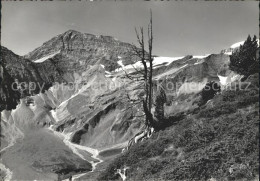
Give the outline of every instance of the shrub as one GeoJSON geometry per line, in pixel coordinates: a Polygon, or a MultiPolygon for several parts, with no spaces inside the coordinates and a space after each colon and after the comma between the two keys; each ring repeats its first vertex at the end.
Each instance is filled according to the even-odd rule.
{"type": "Polygon", "coordinates": [[[219,84],[213,81],[211,81],[207,83],[203,89],[201,93],[201,102],[199,104],[200,106],[204,104],[209,100],[213,98],[218,92],[220,92],[221,89],[219,84]]]}
{"type": "Polygon", "coordinates": [[[201,118],[215,118],[221,115],[234,113],[235,112],[237,108],[236,107],[236,103],[231,103],[227,102],[227,103],[218,104],[212,108],[207,108],[203,109],[198,113],[198,117],[201,118]]]}

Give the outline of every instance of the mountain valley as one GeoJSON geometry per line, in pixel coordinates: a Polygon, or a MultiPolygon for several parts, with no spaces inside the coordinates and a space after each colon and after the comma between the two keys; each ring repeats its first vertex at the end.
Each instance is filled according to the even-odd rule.
{"type": "MultiPolygon", "coordinates": [[[[63,180],[71,178],[75,180],[121,180],[115,169],[124,169],[127,165],[128,169],[129,180],[185,180],[209,180],[208,175],[212,171],[212,178],[220,180],[226,177],[227,170],[220,173],[219,169],[225,169],[232,164],[223,167],[224,161],[220,161],[218,166],[206,161],[221,153],[221,144],[239,144],[239,142],[221,142],[227,138],[240,138],[234,132],[228,133],[225,126],[238,132],[239,128],[246,125],[245,120],[249,120],[248,128],[249,132],[244,140],[251,144],[253,150],[257,139],[256,131],[258,103],[252,100],[257,99],[259,84],[254,82],[259,79],[255,75],[248,78],[252,83],[250,89],[245,93],[233,96],[231,102],[238,106],[228,117],[224,110],[233,106],[226,101],[231,93],[225,90],[229,87],[235,87],[235,82],[240,82],[243,77],[229,69],[230,53],[225,52],[200,56],[196,55],[189,55],[182,57],[154,57],[154,92],[156,93],[159,87],[165,88],[167,101],[164,106],[165,116],[173,121],[170,127],[152,134],[150,138],[135,144],[132,149],[126,150],[129,141],[144,128],[142,104],[132,104],[129,99],[140,99],[144,93],[141,83],[128,79],[126,74],[134,74],[141,69],[140,60],[133,55],[134,45],[122,42],[109,36],[97,36],[70,30],[53,38],[31,52],[24,56],[17,55],[1,45],[0,71],[1,85],[0,91],[1,97],[1,163],[6,167],[0,166],[1,172],[1,178],[10,178],[10,180],[63,180]],[[205,85],[211,80],[220,84],[223,91],[210,100],[201,108],[199,104],[200,94],[205,85]],[[186,168],[189,172],[198,165],[187,162],[196,162],[207,165],[210,169],[203,168],[197,172],[205,173],[205,177],[200,177],[194,173],[194,177],[190,176],[181,176],[186,168]],[[231,120],[229,126],[218,118],[207,115],[210,111],[218,116],[231,120]],[[184,142],[198,136],[199,141],[184,142]],[[240,120],[239,124],[235,125],[235,118],[240,120]],[[218,129],[226,137],[217,134],[218,129]],[[201,151],[191,152],[192,148],[201,151]],[[245,119],[238,118],[245,114],[245,119]],[[248,96],[250,100],[241,99],[248,96]],[[214,139],[210,136],[214,132],[214,139]],[[202,154],[210,156],[204,158],[202,154]],[[205,138],[210,140],[200,141],[205,138]],[[210,127],[210,121],[214,122],[210,127]],[[161,165],[165,166],[164,170],[161,165]]],[[[256,174],[255,161],[251,160],[248,167],[256,174]]],[[[256,157],[255,152],[249,152],[246,156],[256,157]]],[[[232,153],[225,159],[231,162],[232,153]]],[[[248,129],[240,128],[244,132],[248,129]]]]}

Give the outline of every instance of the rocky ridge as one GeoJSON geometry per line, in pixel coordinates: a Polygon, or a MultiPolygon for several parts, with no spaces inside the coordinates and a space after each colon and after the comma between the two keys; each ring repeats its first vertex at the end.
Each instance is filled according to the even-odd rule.
{"type": "Polygon", "coordinates": [[[25,55],[25,57],[35,62],[40,59],[45,57],[49,55],[59,56],[60,61],[62,60],[68,64],[73,65],[68,67],[77,70],[81,67],[98,64],[103,64],[108,71],[112,71],[119,67],[117,63],[120,57],[125,60],[124,64],[129,64],[131,53],[134,46],[128,43],[121,42],[110,36],[96,36],[91,34],[83,33],[78,32],[73,30],[68,31],[59,35],[44,43],[40,47],[25,55]]]}

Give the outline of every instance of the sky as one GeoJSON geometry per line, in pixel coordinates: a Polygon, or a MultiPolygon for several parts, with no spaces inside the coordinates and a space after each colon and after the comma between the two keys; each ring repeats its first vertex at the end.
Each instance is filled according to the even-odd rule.
{"type": "Polygon", "coordinates": [[[25,55],[53,37],[68,30],[76,30],[85,33],[89,33],[97,35],[109,35],[125,42],[137,44],[137,42],[134,28],[144,27],[146,33],[149,20],[149,11],[152,10],[153,16],[153,26],[154,38],[153,55],[172,57],[190,55],[203,55],[211,53],[219,53],[222,49],[230,47],[233,44],[245,40],[250,33],[251,36],[259,34],[259,7],[258,2],[254,1],[246,2],[238,1],[214,1],[210,2],[200,1],[158,1],[154,0],[149,2],[131,0],[125,1],[104,1],[87,1],[57,1],[53,2],[49,1],[2,1],[1,32],[1,44],[19,55],[25,55]]]}

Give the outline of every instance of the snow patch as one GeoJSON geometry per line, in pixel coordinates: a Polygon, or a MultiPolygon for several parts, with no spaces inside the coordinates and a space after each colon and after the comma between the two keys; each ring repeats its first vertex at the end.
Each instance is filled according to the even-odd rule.
{"type": "Polygon", "coordinates": [[[111,72],[107,71],[104,72],[107,74],[113,74],[111,72]]]}
{"type": "Polygon", "coordinates": [[[36,63],[40,63],[46,61],[48,59],[53,57],[59,53],[61,52],[59,51],[58,51],[54,53],[43,57],[34,61],[36,63]]]}
{"type": "Polygon", "coordinates": [[[193,64],[195,65],[202,64],[204,61],[204,59],[202,59],[208,56],[203,56],[205,57],[201,58],[195,63],[193,64]]]}
{"type": "MultiPolygon", "coordinates": [[[[154,67],[159,66],[167,66],[174,61],[184,58],[184,56],[180,57],[154,57],[153,64],[154,67]]],[[[117,62],[120,66],[120,68],[115,69],[114,72],[119,72],[125,70],[129,70],[128,74],[129,73],[136,71],[133,69],[142,69],[143,67],[143,65],[141,61],[136,62],[136,63],[124,66],[122,62],[122,60],[117,61],[117,62]],[[133,71],[130,71],[131,70],[133,71]]],[[[209,56],[211,54],[206,54],[208,55],[201,55],[193,56],[193,58],[199,58],[201,59],[209,56]]],[[[147,62],[147,67],[150,67],[149,62],[147,62]]],[[[120,58],[122,57],[118,56],[119,59],[122,59],[120,58]]]]}
{"type": "Polygon", "coordinates": [[[192,57],[194,58],[199,58],[200,59],[208,57],[210,54],[205,54],[207,55],[198,55],[192,57]]]}
{"type": "Polygon", "coordinates": [[[130,168],[129,167],[125,167],[122,169],[117,169],[117,172],[115,173],[119,174],[123,181],[125,181],[127,177],[126,176],[126,170],[130,168]]]}
{"type": "Polygon", "coordinates": [[[217,75],[219,78],[221,85],[227,85],[227,81],[228,77],[217,75]]]}
{"type": "Polygon", "coordinates": [[[51,110],[50,112],[55,121],[58,122],[59,120],[57,116],[57,114],[56,110],[51,110]]]}
{"type": "Polygon", "coordinates": [[[122,60],[117,61],[118,65],[119,64],[122,68],[124,68],[124,66],[122,62],[122,60]]]}
{"type": "Polygon", "coordinates": [[[164,64],[168,65],[172,62],[176,60],[184,58],[185,57],[154,57],[153,65],[156,66],[157,65],[164,64]]]}
{"type": "Polygon", "coordinates": [[[242,42],[238,42],[232,45],[231,44],[231,48],[234,48],[232,49],[239,47],[239,46],[244,44],[244,41],[240,41],[242,42]]]}
{"type": "Polygon", "coordinates": [[[113,77],[112,80],[114,83],[116,81],[116,77],[113,77]]]}
{"type": "Polygon", "coordinates": [[[232,52],[225,52],[224,54],[228,55],[232,55],[232,52]]]}
{"type": "Polygon", "coordinates": [[[105,75],[106,78],[109,78],[113,75],[105,75]]]}
{"type": "Polygon", "coordinates": [[[102,64],[100,64],[102,68],[106,69],[104,68],[106,67],[102,64]]]}
{"type": "Polygon", "coordinates": [[[68,101],[77,96],[80,94],[83,88],[83,87],[79,90],[78,91],[78,92],[74,94],[69,98],[66,100],[65,100],[59,104],[58,108],[59,108],[63,107],[67,105],[66,103],[68,103],[68,101]]]}

